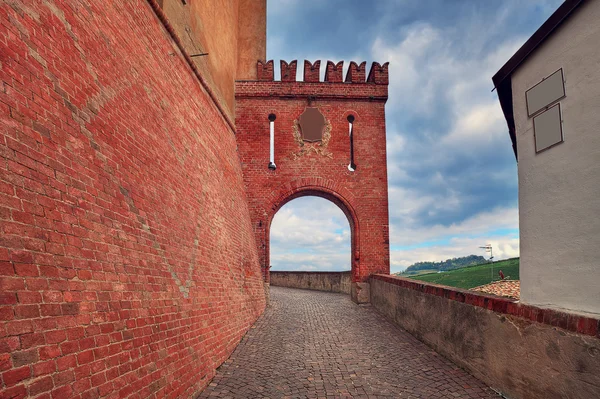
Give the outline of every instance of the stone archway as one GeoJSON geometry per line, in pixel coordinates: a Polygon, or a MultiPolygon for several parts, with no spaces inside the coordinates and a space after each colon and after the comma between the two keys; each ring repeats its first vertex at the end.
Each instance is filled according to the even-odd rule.
{"type": "Polygon", "coordinates": [[[305,82],[295,82],[295,63],[282,63],[282,81],[273,81],[272,70],[259,63],[259,81],[236,82],[236,138],[257,248],[265,282],[269,283],[270,247],[270,225],[274,215],[284,204],[295,198],[308,195],[324,197],[338,205],[347,216],[352,230],[352,299],[357,302],[369,302],[368,277],[376,273],[389,274],[389,237],[386,158],[385,105],[387,98],[387,65],[374,64],[366,81],[364,66],[351,63],[348,75],[343,83],[341,65],[328,62],[325,82],[318,82],[318,77],[310,75],[310,63],[305,63],[305,82]],[[319,131],[311,135],[303,131],[306,114],[315,116],[319,131]]]}

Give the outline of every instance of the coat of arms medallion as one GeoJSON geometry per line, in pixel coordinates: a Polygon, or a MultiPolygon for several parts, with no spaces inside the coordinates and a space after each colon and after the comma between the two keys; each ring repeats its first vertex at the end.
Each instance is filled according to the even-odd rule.
{"type": "Polygon", "coordinates": [[[331,138],[331,132],[332,128],[331,124],[320,111],[317,107],[307,107],[301,115],[294,121],[293,128],[293,132],[294,138],[300,147],[299,151],[292,153],[294,160],[314,152],[319,155],[332,158],[332,153],[328,151],[327,147],[331,138]]]}

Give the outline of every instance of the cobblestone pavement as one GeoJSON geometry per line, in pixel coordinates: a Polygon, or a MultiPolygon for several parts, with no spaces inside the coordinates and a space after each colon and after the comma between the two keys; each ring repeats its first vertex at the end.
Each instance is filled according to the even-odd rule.
{"type": "Polygon", "coordinates": [[[403,330],[389,322],[368,305],[357,306],[347,295],[276,287],[271,287],[271,305],[250,330],[230,358],[219,369],[215,378],[201,394],[200,398],[434,398],[490,398],[498,396],[481,382],[447,360],[403,330]]]}

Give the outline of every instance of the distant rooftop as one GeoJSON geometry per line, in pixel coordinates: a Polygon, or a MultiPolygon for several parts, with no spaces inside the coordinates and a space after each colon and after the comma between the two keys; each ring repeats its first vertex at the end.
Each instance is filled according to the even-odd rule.
{"type": "Polygon", "coordinates": [[[501,280],[484,285],[473,288],[472,290],[494,295],[513,298],[516,299],[520,299],[520,280],[501,280]]]}

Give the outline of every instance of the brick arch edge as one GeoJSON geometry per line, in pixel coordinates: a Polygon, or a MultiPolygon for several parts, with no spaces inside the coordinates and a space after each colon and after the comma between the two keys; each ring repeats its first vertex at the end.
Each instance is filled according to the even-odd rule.
{"type": "MultiPolygon", "coordinates": [[[[273,192],[269,200],[270,206],[267,211],[267,221],[265,239],[265,253],[267,260],[267,264],[270,264],[270,232],[271,224],[276,213],[287,203],[297,198],[308,196],[314,196],[323,198],[332,202],[338,206],[346,216],[350,226],[351,234],[351,263],[352,279],[353,283],[358,282],[362,280],[360,272],[360,239],[359,220],[357,214],[353,205],[354,195],[339,184],[332,180],[313,178],[307,178],[294,181],[284,186],[280,190],[273,192]]],[[[267,267],[265,281],[269,283],[269,271],[267,267]]]]}

